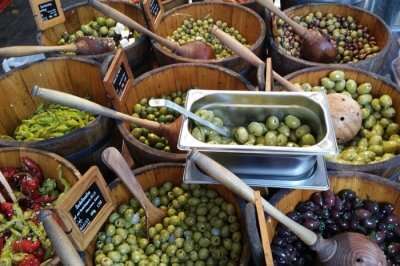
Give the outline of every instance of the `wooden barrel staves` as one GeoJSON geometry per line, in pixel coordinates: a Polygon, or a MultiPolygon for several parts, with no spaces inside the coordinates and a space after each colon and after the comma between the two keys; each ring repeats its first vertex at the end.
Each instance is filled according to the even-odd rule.
{"type": "MultiPolygon", "coordinates": [[[[251,46],[251,50],[260,57],[263,53],[263,46],[266,30],[265,24],[260,16],[252,10],[243,6],[229,3],[217,2],[197,2],[199,3],[188,4],[177,7],[165,13],[155,28],[156,33],[164,37],[171,35],[178,27],[182,25],[184,20],[189,18],[200,19],[207,17],[223,21],[238,30],[251,46]]],[[[234,70],[234,71],[244,73],[250,69],[250,65],[242,59],[236,55],[222,59],[206,60],[198,60],[185,58],[177,55],[157,43],[153,42],[154,51],[158,60],[162,65],[176,63],[188,62],[216,64],[234,70]]]]}
{"type": "MultiPolygon", "coordinates": [[[[376,97],[386,94],[391,96],[396,113],[395,122],[400,124],[400,93],[397,86],[393,83],[376,74],[353,68],[341,66],[336,66],[315,67],[298,71],[284,77],[294,83],[303,83],[307,82],[313,85],[319,85],[320,79],[327,76],[331,71],[339,69],[344,71],[347,78],[353,79],[359,84],[366,82],[371,83],[372,87],[371,94],[376,97]]],[[[345,164],[335,162],[327,160],[327,168],[330,170],[334,170],[341,171],[339,170],[356,171],[373,173],[385,177],[390,177],[396,174],[400,169],[400,155],[399,155],[385,161],[363,165],[345,164]]]]}
{"type": "MultiPolygon", "coordinates": [[[[182,185],[182,178],[184,170],[184,164],[170,163],[161,163],[146,166],[136,169],[133,171],[139,183],[145,192],[154,186],[159,186],[166,182],[170,182],[176,185],[182,185]]],[[[234,205],[238,216],[241,218],[240,221],[244,242],[241,259],[240,260],[240,265],[247,265],[249,258],[249,253],[247,239],[244,224],[242,220],[243,217],[240,213],[239,203],[233,193],[221,185],[210,185],[209,187],[214,190],[226,201],[234,205]]],[[[125,186],[120,179],[117,179],[110,184],[111,192],[115,201],[117,206],[121,204],[126,203],[133,197],[129,191],[125,186]]],[[[94,265],[94,256],[96,245],[96,239],[94,239],[85,252],[85,263],[90,266],[94,265]]]]}
{"type": "MultiPolygon", "coordinates": [[[[22,120],[30,118],[39,105],[43,103],[41,99],[31,96],[30,91],[34,85],[66,92],[74,94],[81,97],[87,97],[96,102],[104,105],[108,105],[109,101],[106,95],[102,80],[101,64],[85,59],[61,58],[52,58],[40,62],[34,63],[12,71],[0,77],[0,92],[3,103],[0,112],[0,135],[5,135],[12,136],[16,128],[20,125],[22,120]]],[[[104,147],[109,146],[113,135],[114,122],[107,118],[102,117],[98,117],[84,128],[77,129],[63,136],[40,141],[26,142],[4,139],[0,139],[0,147],[30,147],[53,152],[58,154],[69,160],[79,168],[83,170],[100,160],[100,154],[104,147]]]]}
{"type": "MultiPolygon", "coordinates": [[[[184,91],[194,87],[205,89],[212,89],[216,90],[220,89],[241,90],[254,90],[253,86],[237,73],[219,66],[204,64],[195,64],[188,63],[184,64],[177,64],[162,67],[146,73],[135,79],[132,89],[126,92],[121,100],[127,111],[132,112],[135,104],[139,102],[142,98],[158,97],[164,94],[167,95],[179,90],[184,91]]],[[[119,123],[118,127],[132,156],[136,162],[142,165],[147,163],[168,162],[184,162],[186,158],[186,153],[174,153],[162,151],[148,146],[138,140],[130,133],[131,129],[129,124],[125,123],[119,123]]]]}
{"type": "MultiPolygon", "coordinates": [[[[391,39],[391,31],[382,19],[368,11],[354,6],[339,4],[320,4],[309,4],[296,6],[285,10],[284,12],[291,17],[298,16],[302,16],[310,13],[319,11],[323,13],[323,14],[330,13],[341,16],[351,16],[359,23],[367,27],[371,35],[375,36],[377,44],[380,48],[380,50],[376,55],[354,63],[345,64],[353,67],[373,72],[378,73],[385,62],[385,57],[390,47],[391,39]]],[[[271,38],[271,54],[274,69],[281,74],[285,75],[304,68],[315,66],[326,66],[330,64],[317,63],[309,61],[289,55],[279,46],[273,38],[276,34],[277,28],[276,19],[268,19],[272,24],[272,33],[270,33],[271,38]]]]}
{"type": "MultiPolygon", "coordinates": [[[[37,38],[39,43],[43,45],[57,45],[64,32],[73,33],[80,29],[82,25],[86,24],[93,20],[98,16],[102,16],[102,14],[86,3],[77,3],[79,4],[74,4],[68,7],[64,10],[66,19],[66,21],[62,24],[57,25],[44,31],[39,32],[37,38]]],[[[142,34],[134,43],[124,48],[128,56],[128,60],[131,67],[136,67],[142,64],[150,48],[150,44],[147,38],[142,34]]],[[[143,25],[146,25],[145,19],[143,14],[141,8],[136,5],[127,2],[111,0],[106,3],[143,25]]],[[[114,51],[97,55],[78,56],[85,58],[93,59],[101,62],[109,56],[114,54],[114,51]]],[[[57,56],[63,56],[63,54],[58,53],[57,56]]]]}

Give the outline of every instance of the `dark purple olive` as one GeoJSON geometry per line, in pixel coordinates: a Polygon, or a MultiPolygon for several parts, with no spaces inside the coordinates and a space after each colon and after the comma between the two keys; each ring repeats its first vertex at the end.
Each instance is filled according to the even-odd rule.
{"type": "Polygon", "coordinates": [[[304,218],[308,218],[317,219],[317,216],[313,213],[315,212],[309,211],[308,211],[302,214],[303,219],[304,218]]]}
{"type": "Polygon", "coordinates": [[[385,239],[390,240],[394,238],[395,237],[395,233],[394,232],[390,230],[386,230],[385,233],[385,239]]]}
{"type": "Polygon", "coordinates": [[[400,253],[400,243],[393,243],[389,244],[387,248],[387,252],[389,256],[394,256],[400,253]]]}
{"type": "Polygon", "coordinates": [[[381,212],[382,212],[387,215],[393,214],[392,213],[394,210],[394,208],[392,204],[388,203],[382,203],[380,207],[381,208],[381,212]]]}
{"type": "Polygon", "coordinates": [[[301,214],[299,212],[293,211],[295,212],[291,212],[287,214],[288,217],[297,222],[301,222],[302,218],[301,220],[301,214]]]}
{"type": "Polygon", "coordinates": [[[330,210],[325,206],[324,206],[321,213],[321,217],[326,219],[329,218],[330,214],[330,210]]]}
{"type": "Polygon", "coordinates": [[[334,209],[340,211],[342,211],[344,207],[344,201],[337,196],[335,196],[335,204],[334,209]]]}
{"type": "Polygon", "coordinates": [[[331,218],[336,219],[340,218],[342,215],[340,211],[335,209],[331,211],[331,218]]]}
{"type": "Polygon", "coordinates": [[[333,234],[338,234],[336,233],[340,232],[340,230],[339,226],[335,223],[336,224],[331,224],[327,226],[327,230],[328,230],[333,234]]]}
{"type": "Polygon", "coordinates": [[[289,237],[291,234],[291,233],[288,229],[283,227],[279,227],[277,234],[278,232],[278,236],[285,238],[289,237]]]}
{"type": "Polygon", "coordinates": [[[371,217],[371,212],[365,209],[364,209],[360,208],[362,209],[357,209],[355,212],[356,217],[362,220],[367,218],[371,217]]]}
{"type": "Polygon", "coordinates": [[[296,209],[302,213],[306,212],[307,211],[315,211],[317,207],[312,201],[308,201],[306,202],[302,202],[298,205],[296,209]]]}
{"type": "Polygon", "coordinates": [[[363,207],[363,203],[362,199],[358,198],[360,197],[355,197],[352,201],[352,208],[355,209],[363,207]]]}
{"type": "Polygon", "coordinates": [[[286,240],[284,238],[280,237],[274,237],[272,243],[273,245],[280,246],[286,245],[286,240]]]}
{"type": "Polygon", "coordinates": [[[345,220],[350,220],[352,216],[352,215],[350,211],[347,211],[343,213],[342,218],[345,220]]]}
{"type": "Polygon", "coordinates": [[[336,223],[338,224],[342,231],[345,231],[349,229],[349,223],[345,220],[337,220],[336,223]]]}
{"type": "Polygon", "coordinates": [[[367,229],[371,230],[376,228],[377,224],[376,220],[375,219],[370,217],[371,218],[367,218],[362,221],[362,226],[363,226],[367,229]]]}
{"type": "Polygon", "coordinates": [[[274,256],[274,258],[279,262],[277,263],[282,263],[287,264],[288,262],[288,257],[284,249],[277,247],[272,247],[272,253],[274,256]]]}
{"type": "Polygon", "coordinates": [[[317,193],[313,193],[311,197],[311,199],[314,203],[315,204],[321,207],[324,205],[323,196],[322,198],[321,192],[315,192],[317,193]]]}
{"type": "Polygon", "coordinates": [[[357,228],[358,228],[360,224],[359,225],[359,220],[357,218],[353,217],[353,219],[352,217],[349,224],[351,229],[353,230],[357,230],[357,228]]]}
{"type": "Polygon", "coordinates": [[[400,227],[399,226],[395,228],[394,232],[396,236],[396,237],[400,237],[400,227]]]}
{"type": "Polygon", "coordinates": [[[371,240],[372,241],[379,244],[379,243],[383,243],[383,242],[385,239],[385,232],[383,231],[373,231],[369,236],[369,237],[371,240]]]}
{"type": "Polygon", "coordinates": [[[400,253],[398,256],[397,254],[394,258],[394,262],[397,263],[393,265],[400,265],[400,253]]]}
{"type": "Polygon", "coordinates": [[[370,212],[374,214],[374,213],[378,213],[380,208],[379,209],[379,204],[376,202],[368,200],[365,200],[364,203],[364,208],[370,211],[370,212]]]}
{"type": "Polygon", "coordinates": [[[319,229],[320,222],[314,219],[310,218],[305,218],[303,225],[309,229],[313,231],[315,231],[319,229]]]}
{"type": "Polygon", "coordinates": [[[331,208],[335,205],[335,193],[330,190],[326,191],[323,191],[322,194],[323,199],[324,203],[325,206],[330,209],[331,208]]]}
{"type": "Polygon", "coordinates": [[[344,201],[343,205],[343,209],[347,211],[351,211],[353,208],[352,203],[349,201],[344,201]]]}
{"type": "Polygon", "coordinates": [[[356,196],[355,192],[351,190],[347,189],[345,189],[339,192],[339,197],[344,200],[347,201],[345,200],[350,200],[355,198],[356,196]]]}
{"type": "Polygon", "coordinates": [[[398,225],[399,224],[399,220],[398,219],[395,215],[391,214],[392,215],[387,216],[384,221],[385,223],[398,225]]]}

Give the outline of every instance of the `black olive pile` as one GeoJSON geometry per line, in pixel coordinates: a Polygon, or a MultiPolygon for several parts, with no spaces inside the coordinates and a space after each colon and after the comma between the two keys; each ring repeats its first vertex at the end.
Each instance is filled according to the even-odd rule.
{"type": "MultiPolygon", "coordinates": [[[[293,19],[297,22],[307,28],[317,30],[329,37],[332,43],[336,45],[338,54],[336,60],[337,63],[347,63],[352,62],[354,63],[374,55],[380,51],[380,49],[376,41],[375,36],[370,35],[368,28],[360,24],[351,16],[340,16],[330,13],[324,14],[321,12],[317,12],[313,13],[310,13],[304,16],[294,16],[293,19]]],[[[301,38],[292,31],[290,26],[281,19],[277,19],[277,27],[275,39],[277,44],[288,54],[296,57],[300,57],[301,38]]]]}
{"type": "MultiPolygon", "coordinates": [[[[153,107],[149,106],[148,101],[153,98],[144,98],[134,105],[133,112],[132,116],[140,118],[158,122],[164,124],[168,123],[172,123],[175,119],[179,117],[178,113],[165,107],[153,107]]],[[[171,149],[166,138],[155,134],[151,132],[147,129],[139,127],[132,125],[132,129],[131,134],[136,138],[143,143],[159,150],[170,152],[171,149]]],[[[177,91],[167,95],[163,95],[157,98],[161,98],[173,101],[177,104],[183,106],[185,105],[186,97],[186,92],[177,91]]]]}
{"type": "Polygon", "coordinates": [[[175,186],[169,181],[158,187],[153,187],[146,193],[155,206],[166,210],[167,216],[163,222],[149,228],[146,236],[145,216],[144,211],[136,199],[131,199],[128,204],[119,205],[118,211],[111,214],[109,221],[98,235],[96,245],[95,264],[101,266],[129,266],[138,265],[155,266],[178,265],[195,266],[216,265],[233,266],[238,265],[242,250],[242,236],[240,230],[240,226],[235,207],[219,196],[215,191],[199,185],[187,185],[175,186]]]}
{"type": "MultiPolygon", "coordinates": [[[[298,204],[293,212],[287,213],[290,218],[302,224],[311,230],[322,235],[323,237],[328,238],[344,232],[356,232],[369,236],[370,240],[376,243],[385,252],[389,266],[400,265],[400,219],[393,213],[394,209],[393,205],[388,203],[379,203],[369,200],[363,200],[358,197],[354,191],[346,189],[336,194],[331,191],[317,192],[313,194],[309,200],[298,204]]],[[[316,261],[317,255],[288,229],[282,225],[278,225],[276,233],[272,243],[272,249],[275,265],[316,265],[316,261]]]]}

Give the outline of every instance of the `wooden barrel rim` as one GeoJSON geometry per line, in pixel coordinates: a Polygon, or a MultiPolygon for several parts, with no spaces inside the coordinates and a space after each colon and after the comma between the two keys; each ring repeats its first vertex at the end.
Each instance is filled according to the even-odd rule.
{"type": "MultiPolygon", "coordinates": [[[[70,58],[78,57],[85,58],[93,58],[104,57],[110,55],[114,55],[116,51],[117,50],[109,52],[93,55],[66,55],[60,52],[59,52],[54,53],[63,57],[70,58]]],[[[140,34],[139,38],[133,43],[123,48],[125,52],[126,51],[131,48],[133,49],[137,46],[144,43],[145,42],[147,38],[144,34],[140,34]]],[[[78,3],[74,3],[63,9],[65,13],[66,12],[67,12],[82,6],[88,6],[92,7],[86,2],[82,2],[78,3]]],[[[118,0],[107,0],[108,3],[122,3],[129,6],[139,10],[141,9],[139,7],[132,3],[122,1],[118,0]]],[[[42,42],[42,31],[38,31],[36,38],[38,43],[41,44],[42,42]]]]}
{"type": "MultiPolygon", "coordinates": [[[[0,139],[0,146],[16,147],[22,145],[30,145],[35,144],[39,145],[43,143],[51,144],[54,143],[59,142],[60,139],[74,137],[81,134],[86,134],[87,131],[91,131],[95,126],[101,123],[103,124],[110,119],[102,116],[97,116],[95,120],[91,122],[83,128],[76,129],[65,135],[60,137],[51,138],[46,140],[38,141],[26,141],[6,140],[0,139]]],[[[0,80],[6,78],[14,73],[18,71],[46,61],[56,61],[69,60],[78,61],[87,64],[93,65],[97,67],[101,70],[101,65],[100,63],[88,58],[78,57],[69,57],[63,56],[61,57],[44,58],[38,61],[29,63],[17,68],[15,68],[8,72],[0,75],[0,80]]]]}
{"type": "MultiPolygon", "coordinates": [[[[180,11],[188,7],[204,5],[224,5],[244,10],[244,11],[249,13],[255,17],[258,21],[261,27],[261,31],[260,35],[254,44],[249,48],[254,52],[257,48],[261,46],[266,36],[266,26],[262,18],[254,11],[242,5],[235,4],[231,3],[219,2],[197,2],[195,3],[182,5],[174,8],[166,12],[163,17],[160,23],[162,23],[164,18],[180,11]]],[[[240,59],[240,57],[235,54],[226,58],[220,59],[203,60],[197,59],[189,59],[185,57],[180,56],[164,48],[158,43],[153,40],[151,40],[153,46],[160,52],[165,56],[174,58],[184,62],[193,63],[221,63],[240,59]]]]}
{"type": "MultiPolygon", "coordinates": [[[[279,53],[279,55],[286,57],[295,62],[311,66],[319,66],[340,65],[338,66],[344,65],[357,66],[357,63],[361,62],[372,61],[378,56],[382,54],[386,54],[390,47],[392,36],[391,31],[387,25],[380,17],[365,9],[364,9],[346,4],[332,3],[309,3],[305,5],[302,4],[296,5],[284,10],[284,14],[301,8],[305,6],[336,6],[349,9],[357,10],[364,13],[370,17],[373,17],[380,22],[386,32],[388,36],[388,40],[385,45],[378,53],[371,57],[365,59],[358,62],[354,63],[353,62],[340,64],[336,63],[332,64],[319,63],[310,61],[284,53],[283,54],[282,49],[277,46],[275,40],[274,36],[271,36],[272,40],[271,43],[271,47],[279,53]]],[[[272,22],[272,27],[274,27],[275,22],[272,22]]]]}
{"type": "MultiPolygon", "coordinates": [[[[140,76],[134,80],[133,85],[133,89],[135,89],[136,85],[146,79],[149,78],[155,74],[166,71],[173,68],[194,67],[200,67],[209,68],[224,72],[225,74],[230,75],[238,79],[246,85],[249,90],[255,90],[251,83],[239,74],[229,69],[225,68],[221,66],[201,63],[178,63],[176,64],[166,65],[155,69],[145,73],[140,76]]],[[[141,150],[145,150],[152,155],[162,156],[170,160],[185,160],[187,153],[179,153],[167,152],[153,148],[149,146],[144,144],[130,134],[130,131],[124,126],[124,122],[119,121],[117,124],[118,128],[124,139],[136,146],[138,146],[141,150]]]]}
{"type": "MultiPolygon", "coordinates": [[[[378,80],[388,86],[393,88],[393,90],[400,94],[400,88],[396,84],[391,81],[385,79],[381,76],[375,73],[349,66],[337,64],[335,65],[326,65],[321,67],[319,66],[302,69],[287,75],[284,77],[289,81],[294,78],[303,74],[318,71],[335,70],[339,69],[340,70],[357,72],[362,74],[373,78],[378,80]]],[[[377,169],[390,169],[397,166],[400,166],[400,154],[397,154],[396,156],[388,160],[367,164],[362,165],[350,164],[345,164],[334,162],[326,159],[326,162],[328,169],[348,170],[361,171],[373,171],[377,169]]]]}

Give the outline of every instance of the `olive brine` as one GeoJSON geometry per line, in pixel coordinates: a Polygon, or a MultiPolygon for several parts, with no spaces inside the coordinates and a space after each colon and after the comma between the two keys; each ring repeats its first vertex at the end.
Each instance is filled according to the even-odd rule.
{"type": "Polygon", "coordinates": [[[145,213],[136,199],[131,199],[129,203],[120,205],[117,211],[110,215],[108,222],[97,236],[95,258],[95,264],[103,266],[155,265],[159,266],[168,265],[222,265],[231,266],[238,265],[242,249],[242,236],[240,230],[240,225],[235,206],[227,202],[215,191],[199,185],[188,185],[174,186],[171,182],[167,182],[158,187],[151,187],[146,193],[154,205],[166,211],[167,215],[162,222],[150,227],[146,236],[145,213]]]}
{"type": "MultiPolygon", "coordinates": [[[[248,124],[247,127],[242,126],[233,129],[233,138],[223,137],[213,130],[202,126],[198,124],[192,129],[191,133],[197,140],[211,144],[244,145],[273,146],[284,146],[291,147],[310,146],[316,144],[316,139],[312,132],[311,127],[305,124],[297,117],[293,115],[287,115],[280,119],[276,116],[272,115],[267,117],[265,121],[259,122],[254,121],[248,124]]],[[[214,112],[209,110],[201,109],[196,111],[197,115],[219,127],[223,127],[223,120],[219,117],[215,116],[214,112]]]]}

